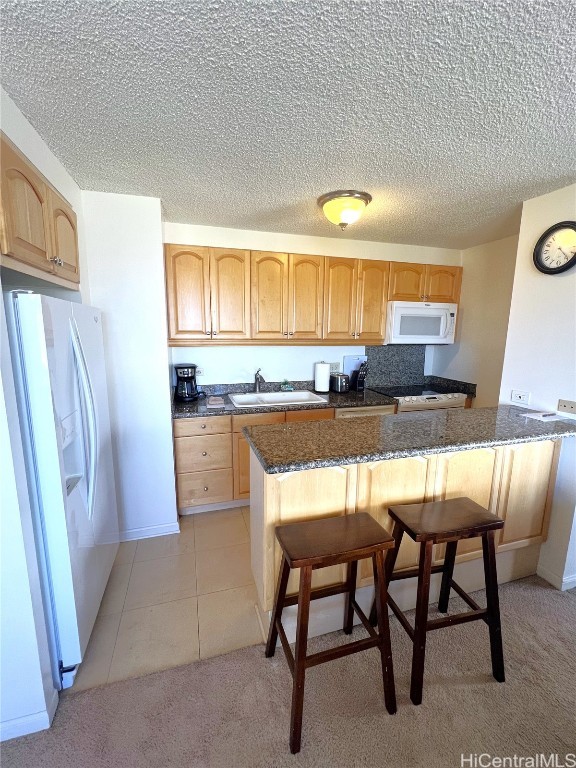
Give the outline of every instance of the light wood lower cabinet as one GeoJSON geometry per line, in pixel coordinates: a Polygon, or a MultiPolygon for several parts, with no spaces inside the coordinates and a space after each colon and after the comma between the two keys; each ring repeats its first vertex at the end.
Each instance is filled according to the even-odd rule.
{"type": "Polygon", "coordinates": [[[246,499],[250,498],[250,448],[241,431],[243,427],[290,422],[313,421],[335,418],[333,407],[313,410],[279,411],[257,414],[243,414],[231,416],[217,416],[205,418],[174,419],[173,424],[176,482],[179,508],[246,499]]]}
{"type": "Polygon", "coordinates": [[[238,415],[232,417],[233,445],[234,491],[233,498],[238,500],[249,498],[250,494],[250,450],[249,445],[241,433],[242,427],[281,423],[285,421],[285,411],[271,413],[238,415]]]}
{"type": "MultiPolygon", "coordinates": [[[[251,505],[251,540],[253,573],[263,610],[271,610],[280,554],[274,536],[274,528],[278,523],[364,511],[370,512],[385,528],[392,529],[386,509],[391,505],[467,496],[504,519],[505,524],[498,543],[498,551],[539,543],[546,539],[550,505],[559,451],[559,441],[543,441],[495,448],[484,448],[348,466],[325,468],[267,476],[255,456],[251,453],[252,488],[251,505]]],[[[395,569],[403,569],[417,564],[418,546],[405,536],[395,569]]],[[[459,543],[457,562],[482,556],[476,540],[459,543]]],[[[359,585],[368,584],[372,579],[370,564],[366,560],[359,569],[359,585]]],[[[333,570],[321,583],[343,581],[343,573],[333,570]]],[[[442,560],[444,547],[437,547],[436,560],[442,560]]]]}
{"type": "Polygon", "coordinates": [[[173,421],[177,498],[178,507],[181,508],[228,501],[232,499],[233,485],[231,417],[227,416],[216,416],[204,419],[178,419],[173,421]]]}

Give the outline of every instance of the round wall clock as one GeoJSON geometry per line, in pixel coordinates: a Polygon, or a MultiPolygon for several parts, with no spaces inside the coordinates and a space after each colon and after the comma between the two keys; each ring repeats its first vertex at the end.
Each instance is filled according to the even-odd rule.
{"type": "Polygon", "coordinates": [[[565,221],[553,225],[542,234],[536,244],[533,254],[533,261],[537,269],[546,274],[557,274],[576,266],[576,221],[565,221]]]}

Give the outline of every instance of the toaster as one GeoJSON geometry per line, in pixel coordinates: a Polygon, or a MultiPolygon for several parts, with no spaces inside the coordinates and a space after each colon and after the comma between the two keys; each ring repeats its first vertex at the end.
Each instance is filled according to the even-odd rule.
{"type": "Polygon", "coordinates": [[[341,373],[330,373],[330,390],[337,392],[349,392],[349,375],[341,373]]]}

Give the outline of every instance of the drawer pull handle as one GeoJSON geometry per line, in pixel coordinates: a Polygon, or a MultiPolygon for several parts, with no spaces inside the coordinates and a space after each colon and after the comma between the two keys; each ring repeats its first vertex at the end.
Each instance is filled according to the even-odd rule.
{"type": "Polygon", "coordinates": [[[206,429],[206,424],[202,424],[201,427],[202,429],[206,429]]]}
{"type": "Polygon", "coordinates": [[[209,490],[207,486],[204,486],[204,491],[207,492],[209,490]]]}
{"type": "Polygon", "coordinates": [[[205,450],[203,453],[202,451],[202,456],[207,456],[207,452],[205,450]]]}

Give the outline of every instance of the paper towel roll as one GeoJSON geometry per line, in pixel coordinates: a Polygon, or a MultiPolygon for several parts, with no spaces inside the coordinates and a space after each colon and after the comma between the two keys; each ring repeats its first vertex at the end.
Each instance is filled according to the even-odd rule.
{"type": "Polygon", "coordinates": [[[329,392],[330,374],[330,364],[322,361],[315,363],[315,390],[321,392],[329,392]]]}

